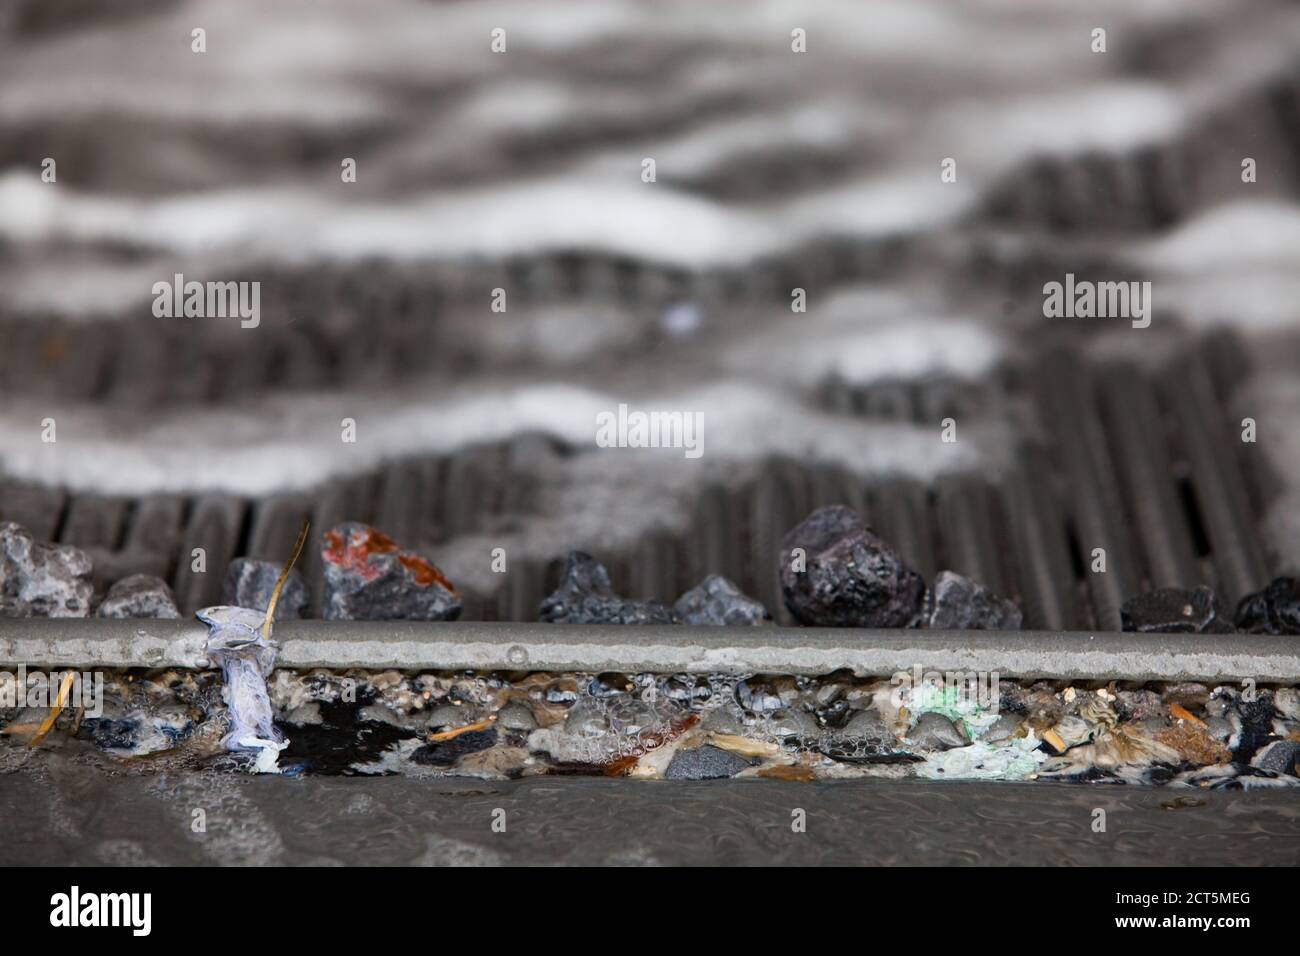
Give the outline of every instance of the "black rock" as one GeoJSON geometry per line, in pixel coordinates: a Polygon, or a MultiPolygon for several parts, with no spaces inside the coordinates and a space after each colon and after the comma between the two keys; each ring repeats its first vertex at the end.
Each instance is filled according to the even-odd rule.
{"type": "Polygon", "coordinates": [[[614,593],[607,571],[599,562],[584,552],[574,551],[568,555],[564,572],[557,589],[541,602],[538,619],[546,623],[575,624],[617,624],[624,625],[675,624],[679,622],[675,612],[658,600],[637,601],[620,597],[614,593]]]}
{"type": "Polygon", "coordinates": [[[347,522],[325,533],[323,618],[334,620],[403,620],[452,621],[460,616],[462,605],[454,588],[438,568],[418,555],[400,550],[393,541],[378,531],[362,523],[347,522]]]}
{"type": "Polygon", "coordinates": [[[38,542],[21,526],[13,522],[0,522],[0,617],[24,617],[83,618],[89,616],[93,585],[91,580],[92,560],[82,549],[38,542]]]}
{"type": "MultiPolygon", "coordinates": [[[[221,604],[265,612],[282,566],[273,562],[247,558],[237,558],[229,564],[223,584],[221,604]]],[[[310,602],[310,595],[303,576],[295,568],[288,575],[276,609],[275,621],[302,618],[310,602]]]]}
{"type": "Polygon", "coordinates": [[[139,574],[126,577],[114,583],[96,611],[99,618],[140,618],[179,619],[180,615],[169,587],[163,580],[152,575],[139,574]]]}
{"type": "Polygon", "coordinates": [[[1237,629],[1251,633],[1265,633],[1277,635],[1300,635],[1300,579],[1292,577],[1279,577],[1262,590],[1246,596],[1237,605],[1235,620],[1237,629]]]}
{"type": "Polygon", "coordinates": [[[665,778],[679,780],[700,780],[729,778],[749,768],[752,764],[749,760],[741,756],[711,745],[706,744],[695,748],[676,751],[665,772],[665,778]]]}
{"type": "Polygon", "coordinates": [[[1240,722],[1239,728],[1235,727],[1228,743],[1237,762],[1249,762],[1262,749],[1274,741],[1273,724],[1276,714],[1269,691],[1259,693],[1253,700],[1248,700],[1240,694],[1232,695],[1232,707],[1240,722]]]}
{"type": "Polygon", "coordinates": [[[820,508],[784,536],[782,547],[780,575],[785,603],[795,618],[805,625],[847,627],[903,627],[914,621],[920,612],[925,588],[922,578],[864,524],[861,518],[847,506],[838,505],[820,508]],[[802,549],[805,564],[797,571],[795,549],[802,549]]]}
{"type": "Polygon", "coordinates": [[[1164,588],[1140,594],[1125,601],[1121,609],[1122,630],[1148,633],[1224,633],[1233,630],[1227,620],[1223,606],[1216,594],[1209,587],[1199,586],[1194,589],[1164,588]]]}
{"type": "Polygon", "coordinates": [[[723,576],[714,574],[707,577],[696,587],[684,593],[676,603],[674,609],[685,625],[748,626],[760,624],[771,619],[771,615],[761,602],[747,596],[732,582],[723,576]]]}
{"type": "Polygon", "coordinates": [[[927,594],[922,626],[934,629],[968,630],[973,629],[1002,630],[1017,630],[1022,627],[1023,615],[1016,604],[966,577],[951,571],[940,571],[927,594]]]}
{"type": "Polygon", "coordinates": [[[427,744],[412,752],[411,759],[418,764],[438,766],[451,766],[465,755],[485,750],[496,744],[498,735],[495,729],[468,731],[446,740],[427,744]]]}

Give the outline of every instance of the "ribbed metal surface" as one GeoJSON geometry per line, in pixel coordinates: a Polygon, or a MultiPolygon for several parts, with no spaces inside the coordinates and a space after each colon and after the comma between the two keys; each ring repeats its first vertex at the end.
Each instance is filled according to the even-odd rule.
{"type": "MultiPolygon", "coordinates": [[[[1025,393],[1036,405],[1041,428],[1026,431],[1013,467],[1003,475],[948,474],[930,485],[902,476],[863,482],[836,468],[774,457],[747,484],[701,488],[686,532],[652,531],[626,550],[600,554],[617,586],[632,596],[670,600],[708,573],[724,573],[772,608],[780,623],[792,624],[780,598],[776,561],[782,535],[816,506],[842,502],[854,507],[927,578],[949,567],[1021,601],[1029,627],[1120,630],[1119,607],[1126,598],[1151,587],[1212,585],[1230,602],[1267,582],[1271,572],[1257,526],[1262,494],[1275,487],[1258,461],[1245,468],[1229,440],[1232,423],[1207,357],[1224,347],[1219,337],[1202,348],[1189,348],[1161,373],[1127,362],[1088,363],[1069,348],[1050,348],[1022,369],[1001,372],[963,393],[959,383],[853,390],[831,385],[820,397],[863,416],[932,424],[941,410],[978,419],[991,402],[1025,393]],[[1092,571],[1096,548],[1105,549],[1105,573],[1092,571]]],[[[368,474],[334,481],[316,490],[248,501],[221,495],[115,498],[6,484],[0,490],[0,515],[28,525],[37,535],[88,548],[108,574],[155,569],[173,583],[186,611],[218,601],[225,565],[239,555],[282,561],[306,516],[319,532],[346,519],[365,521],[436,559],[441,545],[533,511],[537,476],[560,448],[545,436],[525,435],[507,443],[471,448],[454,455],[390,462],[368,474]],[[198,547],[206,553],[207,571],[195,572],[192,555],[198,547]]],[[[559,555],[512,562],[496,593],[467,595],[466,620],[530,620],[558,574],[559,555]]],[[[319,601],[320,556],[313,548],[302,565],[319,601]]]]}

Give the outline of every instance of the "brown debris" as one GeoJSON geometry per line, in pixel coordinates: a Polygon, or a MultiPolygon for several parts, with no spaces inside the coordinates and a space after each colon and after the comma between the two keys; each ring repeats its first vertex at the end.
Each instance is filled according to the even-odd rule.
{"type": "Polygon", "coordinates": [[[428,743],[440,742],[452,739],[468,732],[487,729],[497,718],[495,713],[479,721],[457,728],[427,735],[425,739],[428,743]]]}
{"type": "Polygon", "coordinates": [[[1184,721],[1159,732],[1155,737],[1157,741],[1175,750],[1184,761],[1201,766],[1223,763],[1231,759],[1231,754],[1221,743],[1210,736],[1205,729],[1205,724],[1192,717],[1192,721],[1184,721]]]}
{"type": "Polygon", "coordinates": [[[757,777],[799,782],[807,782],[816,780],[815,773],[811,767],[800,764],[793,765],[780,765],[762,768],[757,773],[757,777]]]}
{"type": "Polygon", "coordinates": [[[1169,713],[1171,717],[1197,726],[1203,729],[1207,727],[1206,723],[1186,710],[1182,705],[1176,703],[1169,706],[1169,713]]]}
{"type": "Polygon", "coordinates": [[[40,725],[33,736],[27,742],[28,747],[35,747],[43,740],[53,726],[64,707],[74,679],[76,675],[70,671],[63,678],[53,706],[50,709],[50,713],[40,725]]]}
{"type": "Polygon", "coordinates": [[[1063,753],[1067,749],[1065,743],[1055,730],[1051,729],[1047,729],[1042,734],[1042,739],[1050,745],[1059,754],[1063,753]]]}

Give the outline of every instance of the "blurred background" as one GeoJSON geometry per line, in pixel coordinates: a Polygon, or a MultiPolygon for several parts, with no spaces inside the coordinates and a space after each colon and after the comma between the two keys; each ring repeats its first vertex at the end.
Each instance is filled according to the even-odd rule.
{"type": "Polygon", "coordinates": [[[851,503],[927,577],[951,567],[1021,601],[1028,626],[1119,629],[1119,603],[1145,588],[1210,583],[1230,602],[1300,562],[1300,7],[1266,0],[1107,0],[1086,4],[1012,2],[550,2],[7,0],[0,4],[0,516],[92,553],[99,589],[135,571],[165,576],[185,610],[216,602],[231,557],[285,558],[305,515],[319,533],[345,518],[366,521],[440,565],[466,597],[466,619],[532,619],[567,550],[582,546],[606,562],[621,592],[670,600],[711,571],[726,574],[775,610],[779,536],[819,503],[851,503]],[[703,414],[704,454],[596,447],[595,415],[618,407],[703,414]],[[1078,279],[1152,282],[1152,323],[1043,317],[1043,284],[1078,279]],[[260,321],[154,315],[154,283],[187,280],[260,282],[260,321]],[[1108,574],[1085,573],[1095,547],[1107,549],[1108,574]],[[193,547],[208,551],[208,573],[190,571],[193,547]],[[1258,423],[1257,443],[1239,440],[1244,416],[1258,423]],[[490,570],[495,547],[509,556],[505,575],[490,570]]]}

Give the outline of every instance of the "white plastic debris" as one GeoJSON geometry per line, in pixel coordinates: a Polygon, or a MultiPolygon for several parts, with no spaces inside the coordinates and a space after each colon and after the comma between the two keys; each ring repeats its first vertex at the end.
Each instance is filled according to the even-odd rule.
{"type": "Polygon", "coordinates": [[[278,773],[277,756],[290,742],[275,726],[265,679],[274,668],[276,649],[263,635],[264,612],[237,607],[216,606],[200,610],[196,616],[210,627],[206,648],[211,659],[221,666],[225,685],[223,695],[228,709],[231,728],[221,742],[228,750],[256,752],[254,770],[263,773],[278,773]]]}

